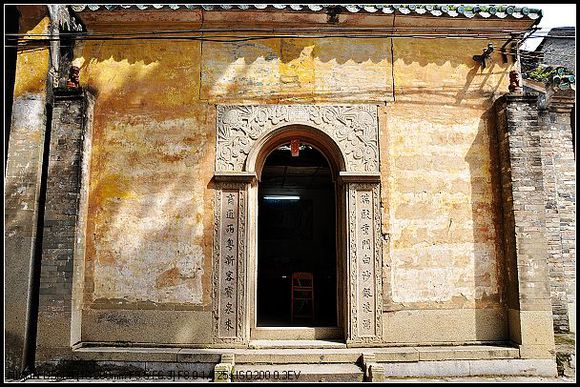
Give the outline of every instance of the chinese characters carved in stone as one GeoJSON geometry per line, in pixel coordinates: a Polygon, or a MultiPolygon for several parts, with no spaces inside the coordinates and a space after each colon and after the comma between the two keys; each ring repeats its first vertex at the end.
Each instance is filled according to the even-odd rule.
{"type": "Polygon", "coordinates": [[[243,340],[242,324],[243,318],[243,288],[245,241],[245,190],[242,185],[230,183],[221,185],[216,191],[216,205],[214,255],[214,317],[215,321],[214,328],[216,340],[223,342],[234,342],[243,340]]]}
{"type": "Polygon", "coordinates": [[[380,341],[382,334],[382,312],[381,307],[382,303],[380,267],[381,258],[379,201],[378,184],[349,184],[349,218],[350,254],[349,258],[351,290],[351,327],[350,342],[373,342],[380,341]]]}

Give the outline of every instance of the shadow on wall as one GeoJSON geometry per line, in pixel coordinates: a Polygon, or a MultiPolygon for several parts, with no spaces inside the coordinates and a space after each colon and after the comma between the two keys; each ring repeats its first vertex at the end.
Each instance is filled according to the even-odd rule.
{"type": "Polygon", "coordinates": [[[164,42],[140,42],[128,44],[124,42],[95,42],[89,41],[79,46],[75,51],[75,63],[81,65],[81,84],[94,90],[97,95],[95,114],[116,114],[129,111],[168,117],[183,116],[186,106],[196,102],[199,98],[199,61],[198,57],[199,47],[195,42],[178,45],[169,45],[164,42]]]}
{"type": "MultiPolygon", "coordinates": [[[[341,65],[350,62],[357,64],[368,62],[377,63],[391,59],[393,50],[392,43],[399,39],[411,40],[413,38],[368,38],[326,37],[324,38],[283,38],[259,39],[246,42],[230,42],[222,43],[179,40],[170,44],[166,41],[131,41],[105,42],[88,42],[84,44],[95,53],[90,57],[91,64],[109,60],[120,62],[125,61],[129,64],[142,63],[146,65],[170,59],[165,56],[171,46],[179,47],[179,51],[185,51],[184,57],[193,58],[199,51],[199,44],[205,47],[216,45],[224,52],[230,52],[234,61],[243,58],[248,65],[262,58],[266,61],[280,60],[284,64],[308,55],[323,63],[334,62],[341,65]],[[156,50],[149,49],[158,46],[156,50]]],[[[477,64],[473,61],[472,56],[481,52],[480,48],[485,46],[485,40],[478,39],[470,40],[468,44],[462,41],[462,47],[469,46],[469,50],[461,49],[450,49],[446,39],[422,39],[428,41],[417,44],[400,44],[395,47],[395,59],[401,59],[405,65],[417,64],[423,67],[430,65],[442,66],[448,64],[455,68],[461,65],[477,64]]]]}
{"type": "Polygon", "coordinates": [[[482,98],[485,98],[486,102],[491,102],[500,95],[507,93],[507,90],[499,90],[507,76],[507,69],[510,64],[500,65],[493,64],[485,70],[481,70],[481,67],[474,62],[473,66],[466,75],[464,85],[446,85],[435,88],[433,87],[405,87],[403,93],[396,89],[396,95],[405,94],[404,104],[412,104],[428,106],[463,106],[467,108],[480,108],[482,103],[482,98]],[[499,76],[499,80],[493,83],[493,87],[485,91],[484,88],[491,76],[499,76]],[[428,102],[424,101],[427,94],[430,98],[428,102]],[[483,77],[477,80],[477,84],[475,83],[476,77],[483,77]]]}
{"type": "Polygon", "coordinates": [[[112,105],[116,108],[165,109],[170,106],[174,107],[192,104],[202,99],[213,98],[229,99],[233,95],[240,97],[248,93],[257,98],[289,98],[293,96],[332,95],[349,92],[354,95],[360,92],[389,95],[390,71],[387,67],[391,60],[389,40],[366,41],[358,39],[356,45],[347,39],[322,39],[318,40],[277,39],[241,43],[189,42],[177,42],[170,44],[163,42],[140,42],[131,44],[114,42],[98,43],[88,42],[76,53],[81,62],[81,81],[91,86],[100,93],[98,103],[112,105]],[[361,81],[346,88],[341,83],[348,79],[343,73],[331,74],[337,66],[344,67],[343,72],[349,70],[352,76],[362,81],[365,67],[372,67],[371,73],[384,78],[380,87],[370,82],[361,89],[361,81]],[[319,85],[315,87],[315,72],[319,72],[319,85]],[[325,79],[329,80],[330,84],[324,87],[325,79]],[[333,82],[338,85],[331,91],[333,82]]]}
{"type": "Polygon", "coordinates": [[[477,135],[466,155],[465,159],[469,165],[471,182],[471,206],[473,222],[474,254],[474,284],[476,291],[475,330],[477,340],[489,340],[490,334],[496,338],[500,336],[506,340],[509,338],[506,305],[507,288],[506,283],[506,266],[503,242],[503,234],[501,182],[498,140],[495,125],[497,119],[493,105],[481,116],[477,135]],[[489,321],[490,315],[485,309],[494,307],[495,313],[492,318],[496,321],[489,321]],[[490,294],[485,290],[493,286],[495,281],[497,293],[490,294]],[[493,244],[494,249],[489,251],[489,244],[493,244]]]}
{"type": "Polygon", "coordinates": [[[491,96],[490,101],[498,92],[501,94],[508,92],[506,91],[498,90],[502,84],[507,75],[507,71],[509,64],[505,64],[499,65],[495,63],[492,63],[488,70],[482,70],[479,64],[475,64],[473,68],[468,73],[466,77],[466,82],[463,88],[457,93],[455,105],[460,105],[467,99],[475,98],[481,95],[484,91],[483,89],[492,75],[500,75],[500,79],[495,83],[495,87],[491,90],[487,92],[491,96]],[[478,89],[471,91],[469,91],[471,85],[474,79],[478,74],[479,71],[480,75],[484,75],[484,77],[479,83],[478,89]],[[494,70],[497,67],[499,67],[495,73],[494,70]]]}
{"type": "Polygon", "coordinates": [[[233,43],[182,41],[169,43],[164,41],[114,42],[86,42],[75,54],[81,62],[81,81],[100,92],[98,104],[114,107],[116,111],[133,108],[164,110],[169,114],[171,109],[187,106],[204,99],[230,100],[243,97],[275,102],[286,99],[332,98],[378,100],[390,97],[394,85],[399,93],[422,95],[427,89],[432,95],[454,93],[454,104],[463,104],[466,99],[481,98],[481,93],[488,95],[495,92],[504,79],[509,64],[503,64],[497,52],[483,72],[471,56],[480,53],[484,40],[473,40],[450,44],[448,39],[412,40],[400,42],[395,39],[310,38],[306,39],[275,39],[233,43]],[[402,87],[392,79],[393,54],[396,72],[409,68],[406,82],[402,87]],[[471,69],[465,77],[464,70],[471,69]]]}
{"type": "Polygon", "coordinates": [[[5,378],[9,378],[16,379],[20,377],[20,373],[22,358],[22,349],[24,345],[23,341],[21,337],[15,334],[5,330],[5,342],[4,346],[5,352],[4,356],[5,364],[5,378]]]}
{"type": "Polygon", "coordinates": [[[90,49],[93,54],[90,58],[90,62],[94,64],[109,60],[131,64],[142,63],[146,65],[168,60],[165,54],[170,51],[171,46],[179,47],[179,52],[185,51],[184,56],[190,58],[195,57],[199,52],[199,46],[218,46],[222,52],[226,52],[235,60],[242,58],[249,64],[263,58],[266,62],[279,60],[284,64],[300,58],[306,53],[324,63],[334,61],[339,64],[343,64],[349,61],[358,64],[366,62],[378,63],[391,57],[390,38],[365,39],[359,38],[304,38],[290,39],[274,38],[272,39],[261,39],[245,42],[202,42],[193,40],[163,41],[125,41],[109,42],[87,41],[84,49],[90,49]]]}

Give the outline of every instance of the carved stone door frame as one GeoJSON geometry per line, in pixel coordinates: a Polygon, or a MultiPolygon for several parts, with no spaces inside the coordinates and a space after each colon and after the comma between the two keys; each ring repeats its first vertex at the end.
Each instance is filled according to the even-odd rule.
{"type": "MultiPolygon", "coordinates": [[[[255,307],[257,299],[258,257],[259,257],[257,232],[258,226],[259,197],[258,199],[259,183],[250,185],[248,192],[248,209],[253,213],[249,217],[248,229],[253,233],[249,235],[249,249],[250,253],[248,261],[248,289],[249,301],[248,305],[250,334],[250,339],[261,339],[277,337],[292,338],[344,338],[346,334],[346,311],[344,307],[347,295],[345,291],[346,285],[346,247],[343,239],[337,238],[336,243],[337,306],[337,327],[317,327],[313,329],[292,328],[288,327],[278,329],[274,328],[257,327],[257,311],[255,307]]],[[[340,210],[345,207],[344,189],[339,175],[345,168],[346,163],[339,148],[328,135],[315,128],[294,124],[270,131],[258,140],[248,155],[246,166],[248,170],[256,172],[257,181],[261,180],[262,170],[267,158],[273,150],[295,138],[299,138],[301,142],[312,146],[316,149],[327,159],[332,175],[332,179],[335,184],[335,199],[336,233],[338,237],[345,233],[345,212],[340,210]]]]}
{"type": "Polygon", "coordinates": [[[338,304],[346,305],[342,313],[346,341],[349,346],[376,345],[382,341],[382,264],[378,122],[377,105],[217,105],[216,169],[214,177],[216,194],[215,207],[213,276],[212,289],[215,345],[231,347],[248,345],[251,328],[256,326],[255,314],[257,255],[257,182],[266,158],[271,151],[291,137],[297,136],[319,149],[328,158],[337,186],[338,260],[344,269],[337,274],[343,278],[343,302],[338,304]]]}

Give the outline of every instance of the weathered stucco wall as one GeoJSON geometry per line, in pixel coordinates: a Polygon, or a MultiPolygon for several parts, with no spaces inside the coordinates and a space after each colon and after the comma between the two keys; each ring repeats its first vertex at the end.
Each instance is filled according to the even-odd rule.
{"type": "Polygon", "coordinates": [[[320,39],[282,39],[260,40],[249,43],[226,43],[204,42],[202,54],[202,89],[201,97],[215,103],[266,103],[298,101],[302,103],[329,101],[355,102],[382,101],[392,98],[391,55],[391,39],[368,39],[322,38],[320,39]]]}
{"type": "Polygon", "coordinates": [[[466,109],[459,112],[451,108],[442,111],[435,117],[426,118],[412,105],[387,110],[389,130],[385,134],[392,145],[384,152],[391,163],[385,189],[389,195],[389,218],[392,243],[391,258],[392,302],[404,304],[422,302],[441,303],[455,301],[472,301],[492,298],[499,302],[499,279],[501,272],[497,247],[498,232],[497,203],[494,199],[489,127],[482,121],[481,110],[466,109]]]}
{"type": "Polygon", "coordinates": [[[385,171],[383,175],[387,229],[392,241],[390,253],[390,279],[393,304],[430,304],[439,307],[498,304],[501,300],[501,246],[498,242],[501,225],[498,217],[499,199],[495,184],[494,167],[496,152],[494,142],[494,117],[488,113],[494,92],[505,88],[505,66],[498,60],[483,71],[466,57],[478,43],[448,43],[435,41],[396,39],[395,44],[395,88],[396,102],[387,106],[385,127],[382,133],[387,142],[383,151],[385,171]],[[442,57],[440,50],[449,54],[442,57]]]}
{"type": "Polygon", "coordinates": [[[161,303],[199,304],[208,300],[203,301],[203,277],[209,275],[206,257],[210,255],[211,233],[204,233],[204,229],[211,229],[210,209],[204,204],[211,201],[211,191],[207,189],[213,170],[213,135],[211,125],[213,112],[204,104],[199,102],[199,43],[170,44],[162,42],[145,44],[86,44],[80,50],[80,57],[84,60],[81,78],[98,93],[95,108],[93,151],[92,155],[87,253],[87,290],[95,301],[112,299],[161,303]]]}
{"type": "Polygon", "coordinates": [[[501,205],[497,171],[497,148],[495,136],[495,117],[489,111],[496,93],[503,93],[506,88],[507,65],[495,54],[485,70],[475,65],[469,55],[483,45],[481,41],[462,41],[406,39],[394,39],[394,68],[395,102],[386,105],[382,133],[382,192],[384,208],[384,232],[389,234],[388,247],[385,251],[385,340],[392,342],[431,342],[471,340],[501,340],[508,334],[504,310],[503,251],[501,240],[501,205]]]}
{"type": "MultiPolygon", "coordinates": [[[[113,308],[118,306],[159,308],[168,305],[209,310],[211,248],[213,233],[213,192],[211,184],[214,168],[215,126],[215,103],[340,103],[375,102],[381,105],[381,157],[384,232],[390,235],[385,254],[386,311],[408,309],[501,308],[503,296],[499,209],[494,175],[493,118],[487,115],[495,95],[507,91],[509,68],[496,53],[484,71],[470,57],[481,52],[488,41],[443,39],[325,39],[274,39],[242,43],[121,41],[117,42],[87,42],[76,47],[76,62],[81,65],[81,83],[97,91],[94,126],[86,258],[87,264],[85,299],[88,307],[113,308]]],[[[493,339],[504,335],[503,322],[491,323],[493,339]]],[[[464,324],[476,325],[473,317],[464,324]]],[[[465,335],[474,340],[478,332],[465,335]]]]}
{"type": "MultiPolygon", "coordinates": [[[[39,208],[38,202],[43,155],[44,136],[46,127],[47,77],[49,66],[49,48],[41,48],[18,50],[17,57],[9,147],[5,175],[5,262],[5,328],[6,348],[5,359],[7,372],[20,372],[26,325],[29,290],[29,282],[36,238],[36,221],[39,208]]],[[[44,7],[24,7],[21,11],[19,34],[40,34],[48,32],[49,20],[44,7]]]]}
{"type": "MultiPolygon", "coordinates": [[[[26,93],[37,94],[46,94],[46,82],[49,66],[49,51],[47,46],[33,49],[23,49],[18,52],[14,90],[14,98],[22,97],[26,93]]],[[[28,9],[21,19],[22,23],[19,33],[30,34],[30,36],[25,35],[24,38],[33,39],[40,39],[37,34],[45,34],[49,32],[49,26],[50,22],[48,16],[43,16],[41,11],[28,9]]]]}

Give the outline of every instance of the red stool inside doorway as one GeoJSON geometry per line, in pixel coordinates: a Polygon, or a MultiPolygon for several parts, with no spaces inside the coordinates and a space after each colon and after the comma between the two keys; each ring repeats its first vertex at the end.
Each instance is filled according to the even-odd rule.
{"type": "Polygon", "coordinates": [[[294,323],[294,318],[308,318],[313,322],[315,317],[314,306],[314,297],[313,278],[313,274],[309,272],[295,272],[292,274],[291,295],[291,323],[294,323]],[[306,313],[306,304],[310,304],[309,313],[306,313]],[[295,303],[299,308],[296,314],[295,312],[295,303]]]}

